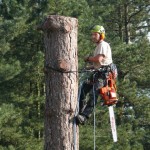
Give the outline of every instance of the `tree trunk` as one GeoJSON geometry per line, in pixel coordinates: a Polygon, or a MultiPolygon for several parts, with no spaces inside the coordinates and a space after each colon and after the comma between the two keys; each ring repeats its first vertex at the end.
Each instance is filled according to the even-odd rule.
{"type": "Polygon", "coordinates": [[[130,38],[130,27],[129,24],[130,26],[129,19],[129,15],[128,17],[129,13],[128,15],[129,11],[129,6],[126,2],[124,5],[124,10],[125,24],[125,40],[126,44],[130,44],[131,43],[130,38]]]}
{"type": "Polygon", "coordinates": [[[119,36],[121,41],[123,42],[123,26],[122,21],[123,17],[122,10],[122,6],[120,4],[117,9],[118,13],[118,17],[119,23],[118,21],[119,32],[119,36]]]}
{"type": "Polygon", "coordinates": [[[76,128],[76,132],[74,135],[73,120],[75,111],[77,104],[78,80],[78,74],[76,71],[78,70],[77,47],[77,33],[78,23],[77,19],[73,18],[55,15],[52,15],[47,17],[43,24],[38,28],[44,31],[45,53],[45,68],[46,92],[45,115],[45,139],[44,150],[74,150],[74,147],[79,148],[78,143],[78,127],[76,128]],[[76,139],[73,138],[76,137],[76,139]]]}

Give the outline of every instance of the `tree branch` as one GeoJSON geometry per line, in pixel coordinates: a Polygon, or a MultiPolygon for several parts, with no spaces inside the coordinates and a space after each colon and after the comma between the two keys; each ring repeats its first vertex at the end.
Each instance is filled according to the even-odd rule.
{"type": "Polygon", "coordinates": [[[140,10],[133,13],[129,16],[128,23],[130,22],[131,18],[132,18],[141,12],[143,9],[140,9],[140,10]]]}
{"type": "Polygon", "coordinates": [[[145,8],[150,6],[148,5],[144,5],[146,6],[138,6],[141,8],[139,10],[133,13],[129,16],[128,22],[130,22],[131,18],[135,16],[141,12],[141,10],[142,12],[144,8],[147,9],[145,8]]]}

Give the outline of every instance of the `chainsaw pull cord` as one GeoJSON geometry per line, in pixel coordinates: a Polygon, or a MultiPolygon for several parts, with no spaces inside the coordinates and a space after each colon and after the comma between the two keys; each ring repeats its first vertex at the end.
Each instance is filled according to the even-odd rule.
{"type": "MultiPolygon", "coordinates": [[[[96,119],[95,106],[95,100],[96,102],[95,93],[95,87],[93,83],[93,91],[94,103],[93,102],[94,106],[94,109],[93,107],[94,111],[94,120],[93,125],[94,123],[93,127],[94,125],[93,137],[94,135],[94,142],[93,140],[94,144],[94,150],[95,150],[96,146],[96,135],[95,137],[96,131],[96,119]]],[[[94,73],[93,78],[93,82],[94,84],[95,75],[94,73]]]]}

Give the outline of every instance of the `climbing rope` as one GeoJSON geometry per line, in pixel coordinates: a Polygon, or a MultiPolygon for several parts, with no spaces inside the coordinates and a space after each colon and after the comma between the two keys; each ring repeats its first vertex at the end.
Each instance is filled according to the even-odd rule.
{"type": "Polygon", "coordinates": [[[73,140],[74,146],[74,150],[76,150],[76,116],[78,115],[79,111],[79,104],[80,100],[81,90],[83,83],[84,82],[81,82],[79,88],[78,97],[77,104],[74,117],[73,122],[73,138],[74,142],[73,140]]]}
{"type": "MultiPolygon", "coordinates": [[[[96,131],[96,118],[95,105],[95,99],[96,101],[95,94],[95,88],[93,83],[93,89],[94,103],[94,109],[93,107],[94,111],[94,124],[93,122],[94,126],[94,132],[93,130],[94,142],[93,140],[94,144],[94,150],[95,150],[96,146],[96,135],[95,137],[96,131]]],[[[93,76],[93,81],[95,77],[95,73],[93,76]]]]}
{"type": "Polygon", "coordinates": [[[84,71],[82,70],[83,71],[73,70],[66,70],[59,68],[54,67],[46,65],[46,67],[45,65],[46,69],[55,71],[61,73],[77,73],[75,72],[81,73],[84,71]]]}

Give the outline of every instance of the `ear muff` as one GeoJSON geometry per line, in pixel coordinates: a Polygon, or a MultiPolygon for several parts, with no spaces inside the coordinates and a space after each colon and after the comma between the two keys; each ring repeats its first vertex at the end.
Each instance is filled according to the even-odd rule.
{"type": "Polygon", "coordinates": [[[100,35],[100,40],[103,40],[105,38],[105,34],[103,33],[101,34],[100,35]]]}

